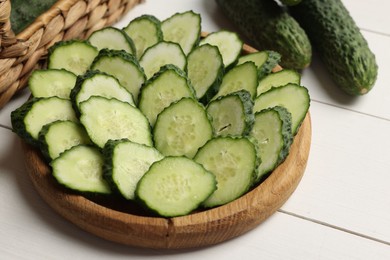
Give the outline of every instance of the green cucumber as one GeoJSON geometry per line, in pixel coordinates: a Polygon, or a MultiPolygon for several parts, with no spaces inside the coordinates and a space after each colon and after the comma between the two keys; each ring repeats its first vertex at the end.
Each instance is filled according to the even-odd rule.
{"type": "Polygon", "coordinates": [[[152,78],[148,80],[142,88],[140,94],[138,107],[148,119],[151,126],[154,126],[156,120],[159,113],[161,112],[172,103],[177,101],[184,97],[190,97],[195,98],[194,91],[189,80],[184,72],[174,65],[168,64],[161,67],[160,71],[154,74],[152,78]]]}
{"type": "Polygon", "coordinates": [[[48,49],[48,63],[47,67],[50,69],[65,69],[77,75],[83,74],[88,70],[95,58],[98,54],[99,50],[88,42],[89,41],[74,40],[67,41],[61,41],[56,43],[48,49]]]}
{"type": "Polygon", "coordinates": [[[75,85],[77,76],[73,73],[64,69],[43,69],[39,70],[34,70],[29,78],[28,82],[28,86],[30,90],[33,97],[48,97],[55,96],[66,99],[69,99],[71,90],[75,85]]]}
{"type": "Polygon", "coordinates": [[[123,50],[131,54],[135,55],[136,51],[135,46],[131,38],[123,31],[117,28],[109,26],[95,31],[88,37],[88,41],[99,50],[106,48],[114,50],[123,50]]]}
{"type": "Polygon", "coordinates": [[[105,145],[102,152],[104,157],[103,174],[104,179],[109,183],[111,188],[116,191],[128,200],[135,200],[135,192],[138,182],[149,169],[150,166],[155,162],[163,159],[163,155],[153,147],[148,146],[132,142],[127,139],[123,139],[119,140],[109,140],[105,145]]]}
{"type": "Polygon", "coordinates": [[[169,42],[161,41],[145,50],[145,51],[140,60],[140,64],[143,68],[145,72],[146,78],[151,78],[155,73],[159,71],[161,67],[168,64],[172,64],[176,66],[182,70],[184,70],[186,66],[186,56],[183,51],[179,44],[173,42],[169,42]]]}
{"type": "Polygon", "coordinates": [[[106,194],[110,194],[111,192],[110,188],[106,181],[103,178],[103,170],[102,170],[104,161],[103,157],[99,149],[93,146],[81,145],[77,145],[64,152],[50,163],[52,169],[52,173],[55,179],[62,185],[69,189],[83,193],[106,194]]]}
{"type": "Polygon", "coordinates": [[[49,123],[59,120],[70,120],[75,122],[79,122],[74,111],[70,100],[52,96],[54,97],[42,98],[33,98],[24,103],[22,106],[11,112],[11,122],[13,131],[21,137],[27,142],[38,147],[39,144],[38,137],[43,126],[49,123]]]}
{"type": "Polygon", "coordinates": [[[102,49],[94,60],[91,66],[91,70],[98,70],[109,74],[113,76],[119,80],[120,84],[128,90],[132,95],[135,103],[138,103],[137,97],[138,99],[139,92],[142,85],[146,79],[143,69],[138,62],[138,60],[132,55],[122,50],[114,50],[102,49]]]}
{"type": "Polygon", "coordinates": [[[251,96],[249,92],[245,90],[241,90],[220,97],[212,101],[207,105],[206,110],[210,116],[215,136],[225,136],[229,135],[240,136],[244,136],[248,135],[251,130],[254,120],[253,107],[253,103],[251,96]]]}
{"type": "Polygon", "coordinates": [[[215,0],[223,13],[237,26],[239,30],[245,37],[249,39],[253,47],[260,50],[273,50],[281,54],[282,58],[281,63],[282,67],[297,70],[305,68],[311,63],[312,53],[312,49],[311,44],[304,30],[299,25],[297,21],[282,7],[275,1],[265,0],[243,0],[239,1],[233,0],[215,0]]]}
{"type": "Polygon", "coordinates": [[[284,69],[274,73],[271,73],[261,79],[257,87],[257,96],[269,90],[270,88],[275,87],[282,86],[287,84],[292,83],[300,85],[301,77],[301,75],[296,71],[294,70],[284,69]]]}
{"type": "Polygon", "coordinates": [[[215,95],[218,90],[220,84],[222,80],[224,73],[224,66],[221,54],[220,53],[218,47],[208,44],[204,44],[197,47],[190,52],[187,57],[187,65],[186,70],[188,77],[191,81],[196,93],[196,97],[200,100],[208,100],[215,95]]]}
{"type": "Polygon", "coordinates": [[[158,116],[153,131],[153,137],[155,146],[160,152],[166,156],[185,156],[189,158],[193,158],[199,148],[205,144],[208,140],[212,138],[213,130],[208,116],[204,107],[199,102],[192,98],[182,98],[182,99],[172,104],[161,112],[158,116]]]}
{"type": "Polygon", "coordinates": [[[123,30],[132,39],[135,46],[136,52],[136,57],[139,59],[147,48],[163,40],[163,35],[161,29],[161,23],[159,19],[152,15],[145,14],[135,18],[129,22],[129,23],[123,30]]]}
{"type": "Polygon", "coordinates": [[[255,144],[247,138],[243,137],[220,137],[214,138],[209,141],[202,147],[199,150],[194,158],[194,161],[202,165],[216,176],[218,187],[216,191],[205,201],[201,204],[205,207],[213,207],[225,204],[236,199],[248,191],[253,184],[254,178],[256,175],[256,170],[260,161],[255,144]]]}
{"type": "Polygon", "coordinates": [[[257,170],[256,183],[260,182],[274,170],[279,165],[283,162],[289,153],[290,148],[293,138],[291,127],[292,125],[291,119],[292,120],[291,114],[285,107],[276,106],[259,111],[255,115],[254,124],[250,134],[257,142],[259,149],[259,155],[262,161],[257,170]]]}
{"type": "Polygon", "coordinates": [[[292,117],[292,134],[295,136],[308,111],[310,104],[310,97],[307,88],[299,85],[290,83],[286,85],[275,88],[272,88],[266,92],[261,94],[256,98],[253,110],[255,113],[267,108],[278,106],[284,107],[291,113],[292,117]]]}
{"type": "Polygon", "coordinates": [[[126,102],[134,106],[135,106],[132,94],[125,89],[114,76],[110,75],[106,73],[94,70],[96,71],[89,71],[82,76],[78,76],[77,81],[75,87],[71,91],[70,97],[72,102],[73,107],[78,114],[79,112],[79,104],[84,101],[88,99],[92,96],[99,96],[107,98],[115,98],[121,101],[126,102]]]}
{"type": "Polygon", "coordinates": [[[362,95],[368,93],[373,87],[376,81],[378,71],[378,67],[374,53],[370,49],[366,40],[358,27],[341,0],[324,1],[318,0],[304,0],[298,5],[290,7],[291,13],[305,30],[313,44],[333,80],[342,90],[351,95],[362,95]]]}
{"type": "Polygon", "coordinates": [[[136,197],[138,201],[148,209],[161,216],[168,217],[172,217],[186,215],[198,208],[200,204],[212,194],[216,189],[216,181],[214,175],[205,169],[199,164],[185,157],[164,157],[166,158],[152,164],[150,168],[144,175],[138,183],[136,191],[136,197]]]}
{"type": "Polygon", "coordinates": [[[219,97],[241,90],[245,90],[249,92],[252,98],[256,97],[256,90],[258,83],[258,73],[256,65],[252,62],[245,62],[245,63],[238,65],[229,70],[223,77],[221,84],[217,93],[212,100],[214,100],[219,97]]]}
{"type": "Polygon", "coordinates": [[[150,127],[147,118],[143,115],[139,109],[126,102],[123,102],[116,99],[109,99],[98,96],[92,96],[87,100],[80,103],[79,107],[81,115],[80,116],[80,121],[85,128],[92,142],[102,149],[107,141],[111,139],[113,140],[126,138],[134,142],[147,145],[152,147],[152,141],[150,127]]]}
{"type": "Polygon", "coordinates": [[[50,161],[56,158],[63,152],[69,149],[74,146],[81,144],[92,144],[84,128],[78,123],[72,121],[66,120],[64,121],[60,120],[44,125],[39,133],[38,138],[40,145],[40,149],[47,160],[50,161]]]}
{"type": "Polygon", "coordinates": [[[243,45],[243,41],[240,38],[235,32],[223,30],[221,30],[209,34],[204,38],[200,40],[199,45],[208,44],[216,46],[219,50],[222,56],[223,62],[226,69],[234,65],[237,61],[241,53],[243,45]]]}
{"type": "Polygon", "coordinates": [[[175,42],[179,44],[186,55],[196,46],[199,41],[201,32],[201,15],[190,10],[185,12],[177,13],[173,15],[162,21],[161,25],[161,29],[163,33],[163,37],[164,41],[171,42],[175,42]]]}

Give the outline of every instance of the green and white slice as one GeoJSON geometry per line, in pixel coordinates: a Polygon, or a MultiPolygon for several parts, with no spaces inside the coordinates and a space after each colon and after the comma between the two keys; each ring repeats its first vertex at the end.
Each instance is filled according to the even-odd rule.
{"type": "Polygon", "coordinates": [[[215,175],[218,185],[217,190],[206,200],[201,204],[205,207],[212,207],[222,205],[232,201],[238,198],[250,189],[253,183],[259,161],[255,144],[245,137],[230,137],[217,137],[209,141],[201,148],[199,150],[194,158],[194,161],[201,164],[209,171],[215,175]]]}
{"type": "Polygon", "coordinates": [[[50,163],[52,169],[52,173],[55,179],[62,185],[72,190],[83,193],[104,194],[110,194],[111,192],[110,188],[106,181],[103,178],[103,170],[102,170],[104,159],[99,149],[93,146],[77,145],[66,151],[50,163]]]}
{"type": "Polygon", "coordinates": [[[105,159],[105,162],[103,168],[103,175],[105,179],[110,185],[112,189],[117,191],[125,198],[129,200],[134,200],[136,187],[139,181],[153,163],[162,159],[164,156],[153,147],[148,146],[132,142],[127,139],[123,139],[119,140],[109,140],[104,147],[102,151],[105,159]]]}
{"type": "Polygon", "coordinates": [[[192,98],[182,98],[182,99],[172,104],[161,112],[158,116],[153,131],[153,137],[155,146],[160,152],[166,156],[184,156],[191,158],[196,154],[197,150],[213,137],[213,130],[205,109],[199,102],[192,98]]]}
{"type": "Polygon", "coordinates": [[[149,79],[141,89],[139,100],[139,108],[149,120],[151,126],[154,126],[157,116],[167,107],[172,103],[181,99],[184,97],[188,97],[195,98],[193,89],[189,80],[184,72],[177,67],[171,64],[163,66],[150,80],[149,79]]]}
{"type": "Polygon", "coordinates": [[[99,50],[106,48],[114,50],[123,50],[131,54],[136,55],[136,49],[134,44],[131,38],[123,31],[117,28],[113,27],[106,27],[99,30],[93,32],[88,38],[89,42],[99,50]]]}
{"type": "Polygon", "coordinates": [[[126,102],[123,102],[116,99],[109,99],[97,96],[92,96],[87,100],[80,103],[79,107],[81,115],[80,117],[80,121],[85,128],[92,142],[102,149],[108,140],[114,140],[126,138],[134,142],[147,145],[152,146],[151,132],[149,122],[139,109],[126,102]]]}
{"type": "Polygon", "coordinates": [[[138,17],[129,22],[129,23],[123,30],[132,39],[135,46],[136,52],[136,56],[139,60],[142,55],[146,49],[163,40],[163,35],[161,29],[161,23],[159,19],[152,15],[145,14],[138,17]]]}
{"type": "Polygon", "coordinates": [[[161,26],[164,41],[171,42],[175,42],[179,44],[186,55],[196,46],[199,41],[201,32],[201,15],[190,10],[182,13],[177,13],[162,21],[161,26]]]}
{"type": "Polygon", "coordinates": [[[28,86],[30,90],[33,97],[50,97],[55,96],[66,99],[69,99],[70,94],[71,90],[75,85],[77,76],[73,73],[64,69],[42,69],[40,70],[34,70],[29,78],[28,82],[28,86]]]}
{"type": "Polygon", "coordinates": [[[300,85],[301,76],[300,75],[297,71],[288,69],[284,69],[274,73],[271,73],[261,79],[257,87],[257,96],[267,91],[273,87],[277,87],[285,85],[291,83],[295,84],[300,85]]]}

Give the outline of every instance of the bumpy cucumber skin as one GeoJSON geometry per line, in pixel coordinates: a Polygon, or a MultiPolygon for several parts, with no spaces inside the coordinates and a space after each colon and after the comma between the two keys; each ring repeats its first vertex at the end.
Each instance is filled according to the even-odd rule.
{"type": "Polygon", "coordinates": [[[316,0],[305,0],[298,5],[290,8],[292,14],[306,31],[313,45],[317,50],[321,58],[334,81],[342,90],[351,95],[360,95],[365,94],[371,90],[376,80],[378,67],[376,61],[375,56],[371,51],[366,40],[362,34],[348,11],[340,0],[330,0],[326,1],[316,0]]]}
{"type": "Polygon", "coordinates": [[[293,6],[298,4],[303,0],[281,0],[281,3],[288,6],[293,6]]]}
{"type": "Polygon", "coordinates": [[[266,61],[258,70],[258,76],[259,80],[266,76],[266,75],[270,74],[272,70],[275,66],[281,62],[281,54],[275,51],[270,50],[266,50],[268,57],[266,61]]]}
{"type": "Polygon", "coordinates": [[[311,63],[312,53],[311,44],[304,30],[299,25],[295,19],[290,15],[274,1],[266,0],[244,0],[240,1],[232,0],[216,0],[223,13],[228,17],[251,42],[254,47],[260,50],[274,50],[280,53],[282,57],[281,64],[283,67],[293,69],[302,69],[306,67],[311,63]]]}
{"type": "MultiPolygon", "coordinates": [[[[216,99],[212,101],[207,105],[206,110],[207,112],[207,108],[214,103],[219,102],[223,99],[235,96],[240,99],[244,109],[245,116],[244,120],[245,124],[245,128],[241,135],[244,136],[248,136],[253,126],[254,122],[254,118],[253,107],[254,103],[249,92],[245,90],[239,90],[239,91],[227,94],[226,96],[221,96],[216,99]]],[[[215,128],[214,130],[214,136],[215,134],[215,128]]],[[[211,121],[213,120],[211,116],[211,121]]]]}
{"type": "Polygon", "coordinates": [[[36,139],[31,136],[27,130],[24,121],[24,119],[27,114],[31,109],[35,102],[36,102],[41,98],[37,98],[33,97],[21,106],[15,110],[11,112],[11,119],[12,131],[14,132],[20,137],[28,143],[32,145],[38,147],[39,143],[36,139]]]}

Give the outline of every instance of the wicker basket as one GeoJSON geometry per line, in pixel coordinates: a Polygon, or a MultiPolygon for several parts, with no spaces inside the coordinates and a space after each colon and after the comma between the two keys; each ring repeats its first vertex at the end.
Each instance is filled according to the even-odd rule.
{"type": "Polygon", "coordinates": [[[145,0],[59,0],[46,12],[41,15],[31,24],[27,28],[17,35],[12,32],[10,22],[11,4],[11,0],[0,0],[0,110],[12,97],[17,91],[25,87],[29,76],[33,70],[44,66],[46,56],[48,48],[58,41],[77,38],[82,39],[87,37],[94,31],[114,23],[118,20],[132,8],[145,0]]]}

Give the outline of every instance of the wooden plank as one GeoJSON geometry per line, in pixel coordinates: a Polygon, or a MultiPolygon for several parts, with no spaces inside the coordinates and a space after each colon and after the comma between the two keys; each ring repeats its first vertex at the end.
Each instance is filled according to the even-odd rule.
{"type": "Polygon", "coordinates": [[[390,129],[389,121],[347,111],[337,108],[313,102],[311,107],[313,127],[313,138],[311,152],[306,173],[297,190],[282,209],[338,226],[385,241],[390,242],[390,212],[387,207],[390,203],[389,175],[390,163],[388,157],[390,153],[390,140],[388,136],[390,129]]]}

